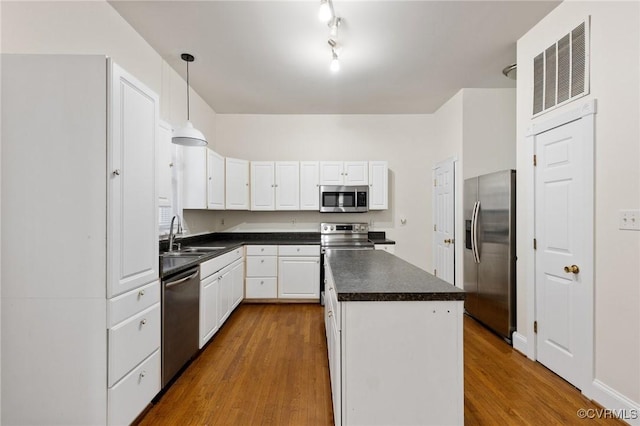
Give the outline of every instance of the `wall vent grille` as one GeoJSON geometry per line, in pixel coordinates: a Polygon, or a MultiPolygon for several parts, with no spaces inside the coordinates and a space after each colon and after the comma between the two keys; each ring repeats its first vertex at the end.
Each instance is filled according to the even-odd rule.
{"type": "Polygon", "coordinates": [[[533,115],[535,116],[589,93],[589,63],[588,59],[589,45],[589,17],[586,20],[535,57],[533,61],[533,115]]]}

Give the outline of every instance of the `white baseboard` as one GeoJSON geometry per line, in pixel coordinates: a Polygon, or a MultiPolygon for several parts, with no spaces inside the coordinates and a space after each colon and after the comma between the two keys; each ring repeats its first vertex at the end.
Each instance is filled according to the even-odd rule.
{"type": "Polygon", "coordinates": [[[527,343],[527,339],[524,335],[520,334],[517,332],[513,332],[512,337],[513,348],[515,349],[524,355],[527,356],[527,350],[528,348],[527,343]]]}
{"type": "Polygon", "coordinates": [[[589,389],[584,389],[583,394],[588,398],[594,401],[605,408],[612,410],[618,414],[624,413],[627,417],[621,419],[633,426],[640,426],[640,404],[631,400],[618,392],[607,385],[596,379],[592,383],[589,389]]]}

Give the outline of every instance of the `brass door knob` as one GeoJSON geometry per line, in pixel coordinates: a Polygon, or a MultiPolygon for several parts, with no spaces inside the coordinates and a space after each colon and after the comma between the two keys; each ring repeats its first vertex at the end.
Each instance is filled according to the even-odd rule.
{"type": "Polygon", "coordinates": [[[564,269],[565,272],[568,273],[578,274],[580,271],[579,267],[575,264],[570,266],[565,266],[564,269]]]}
{"type": "Polygon", "coordinates": [[[446,244],[452,244],[454,243],[454,239],[445,239],[444,242],[446,244]]]}

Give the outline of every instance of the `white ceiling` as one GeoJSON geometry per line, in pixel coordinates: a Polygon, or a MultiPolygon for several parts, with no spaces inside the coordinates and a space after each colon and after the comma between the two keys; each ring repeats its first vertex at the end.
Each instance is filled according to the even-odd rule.
{"type": "Polygon", "coordinates": [[[502,75],[501,70],[516,60],[516,40],[560,3],[557,1],[352,1],[334,0],[335,13],[344,19],[337,38],[343,48],[340,56],[341,70],[334,74],[329,71],[331,52],[327,42],[329,28],[317,19],[319,0],[273,1],[109,1],[113,6],[162,56],[172,67],[185,77],[185,63],[179,58],[182,52],[192,53],[197,59],[190,67],[190,84],[217,113],[308,114],[320,113],[353,114],[431,113],[462,88],[488,88],[515,87],[515,83],[502,75]]]}

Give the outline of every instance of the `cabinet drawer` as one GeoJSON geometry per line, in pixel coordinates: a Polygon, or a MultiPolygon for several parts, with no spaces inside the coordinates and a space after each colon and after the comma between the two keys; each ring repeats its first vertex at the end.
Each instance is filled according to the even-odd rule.
{"type": "Polygon", "coordinates": [[[274,245],[247,245],[246,248],[246,253],[248,256],[261,255],[276,256],[277,252],[278,246],[274,245]]]}
{"type": "Polygon", "coordinates": [[[109,386],[113,386],[118,380],[160,346],[161,336],[161,327],[160,304],[158,303],[109,329],[108,333],[109,369],[108,373],[109,379],[109,386]]]}
{"type": "Polygon", "coordinates": [[[273,277],[277,276],[277,256],[247,256],[246,260],[247,262],[247,269],[246,269],[248,277],[273,277]]]}
{"type": "Polygon", "coordinates": [[[278,248],[278,254],[281,256],[320,256],[320,245],[279,245],[278,248]]]}
{"type": "Polygon", "coordinates": [[[108,300],[108,327],[112,327],[129,317],[155,304],[160,302],[160,285],[158,280],[152,283],[136,289],[129,292],[108,300]]]}
{"type": "Polygon", "coordinates": [[[243,256],[242,252],[242,248],[236,248],[236,249],[201,263],[200,268],[200,278],[203,279],[220,270],[230,264],[239,259],[243,256]]]}
{"type": "Polygon", "coordinates": [[[246,292],[245,297],[248,299],[266,299],[277,298],[277,278],[246,278],[246,292]]]}
{"type": "Polygon", "coordinates": [[[161,363],[160,350],[157,350],[145,360],[113,387],[108,390],[108,425],[127,425],[132,423],[135,418],[139,415],[161,389],[161,363]]]}

